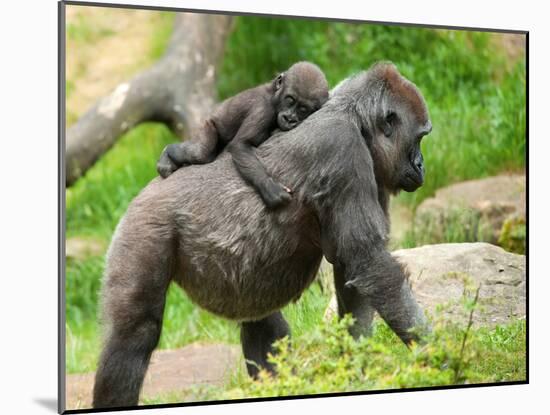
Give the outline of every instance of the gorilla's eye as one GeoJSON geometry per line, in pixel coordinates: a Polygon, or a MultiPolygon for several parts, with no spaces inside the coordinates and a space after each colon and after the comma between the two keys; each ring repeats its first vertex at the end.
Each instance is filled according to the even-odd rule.
{"type": "Polygon", "coordinates": [[[290,105],[294,104],[295,101],[294,97],[293,97],[289,95],[288,94],[285,98],[287,104],[290,105]]]}
{"type": "Polygon", "coordinates": [[[301,116],[305,116],[307,115],[309,111],[307,107],[303,106],[301,106],[298,108],[298,112],[299,112],[301,116]]]}
{"type": "Polygon", "coordinates": [[[389,112],[386,116],[386,118],[385,119],[388,124],[393,125],[395,122],[397,118],[397,116],[395,112],[389,112]]]}

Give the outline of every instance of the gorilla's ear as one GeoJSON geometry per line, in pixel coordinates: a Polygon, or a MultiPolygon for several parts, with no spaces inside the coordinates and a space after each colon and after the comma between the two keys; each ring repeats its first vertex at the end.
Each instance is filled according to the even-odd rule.
{"type": "Polygon", "coordinates": [[[284,79],[285,73],[281,73],[275,79],[273,84],[275,92],[276,91],[278,91],[282,86],[284,82],[284,79]]]}

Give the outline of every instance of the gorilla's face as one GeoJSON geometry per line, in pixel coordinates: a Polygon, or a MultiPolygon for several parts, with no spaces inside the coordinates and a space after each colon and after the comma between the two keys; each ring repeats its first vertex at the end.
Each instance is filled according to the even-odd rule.
{"type": "Polygon", "coordinates": [[[424,182],[425,170],[423,156],[421,150],[421,141],[424,136],[431,132],[432,126],[429,120],[420,123],[415,120],[407,120],[402,122],[404,125],[400,136],[401,144],[398,152],[400,157],[400,161],[398,166],[399,172],[397,179],[397,187],[408,192],[412,192],[418,189],[424,182]]]}
{"type": "Polygon", "coordinates": [[[374,116],[373,122],[375,131],[371,146],[377,181],[384,183],[388,190],[395,193],[401,190],[412,192],[418,189],[424,182],[425,167],[421,147],[421,141],[424,136],[431,132],[432,127],[423,98],[413,84],[401,78],[397,86],[392,85],[394,90],[387,89],[378,103],[374,116]],[[397,94],[394,89],[398,89],[397,94]]]}
{"type": "Polygon", "coordinates": [[[277,115],[277,125],[281,130],[286,131],[290,130],[296,127],[306,118],[311,114],[319,109],[328,99],[328,84],[322,71],[315,65],[308,62],[300,62],[293,65],[284,73],[278,76],[274,81],[274,89],[273,102],[277,115]]]}
{"type": "Polygon", "coordinates": [[[312,113],[318,109],[316,105],[303,99],[299,95],[291,93],[293,92],[288,90],[283,96],[278,107],[277,123],[279,128],[283,131],[287,131],[292,129],[299,125],[300,123],[312,113]]]}

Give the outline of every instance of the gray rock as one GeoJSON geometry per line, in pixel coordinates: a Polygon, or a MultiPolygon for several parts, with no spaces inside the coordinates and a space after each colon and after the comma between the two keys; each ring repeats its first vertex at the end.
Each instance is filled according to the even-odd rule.
{"type": "Polygon", "coordinates": [[[446,304],[449,306],[443,310],[444,317],[462,320],[468,317],[461,303],[465,288],[471,293],[481,286],[478,303],[480,307],[474,314],[474,324],[490,326],[505,323],[518,318],[524,318],[526,311],[526,261],[525,256],[507,252],[501,248],[487,243],[457,243],[449,244],[428,245],[416,248],[400,250],[393,252],[398,261],[405,265],[410,275],[410,282],[419,302],[428,310],[433,313],[438,305],[446,304]]]}
{"type": "MultiPolygon", "coordinates": [[[[465,289],[468,297],[473,298],[476,288],[480,287],[478,306],[473,317],[474,325],[492,326],[506,323],[525,317],[526,309],[526,261],[525,256],[507,252],[501,248],[487,243],[457,243],[449,244],[426,245],[418,248],[397,250],[392,253],[397,260],[405,266],[409,273],[409,280],[418,301],[430,315],[454,322],[466,323],[469,316],[463,305],[465,289]]],[[[336,303],[334,297],[324,316],[333,316],[336,303]]]]}

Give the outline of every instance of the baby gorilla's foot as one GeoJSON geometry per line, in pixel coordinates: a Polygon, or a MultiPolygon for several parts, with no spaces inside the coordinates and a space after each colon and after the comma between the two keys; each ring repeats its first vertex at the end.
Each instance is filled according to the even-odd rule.
{"type": "MultiPolygon", "coordinates": [[[[173,143],[166,146],[164,150],[168,155],[172,162],[178,166],[182,166],[186,161],[185,156],[186,152],[184,149],[184,143],[173,143]]],[[[190,143],[185,143],[188,145],[190,143]]]]}
{"type": "Polygon", "coordinates": [[[270,181],[261,193],[262,198],[264,202],[268,208],[273,209],[288,204],[292,200],[291,191],[289,188],[279,183],[274,181],[270,181]]]}
{"type": "Polygon", "coordinates": [[[157,171],[161,177],[166,178],[179,168],[170,158],[165,148],[162,153],[157,164],[157,171]]]}

